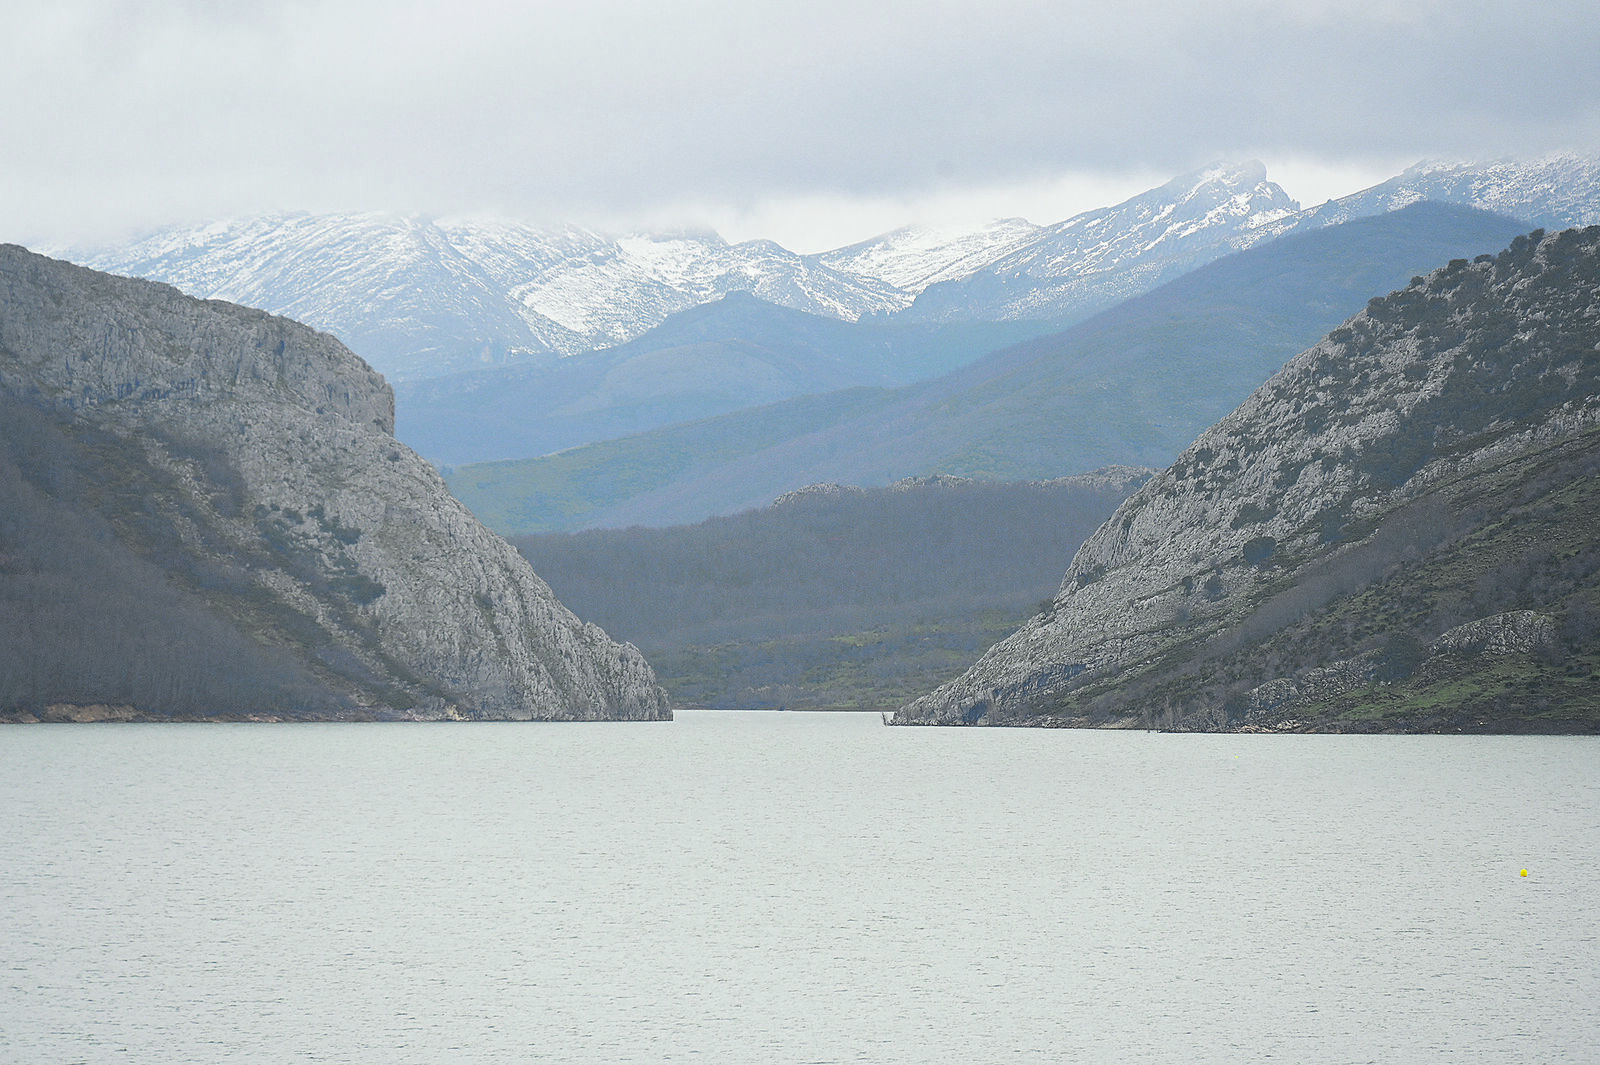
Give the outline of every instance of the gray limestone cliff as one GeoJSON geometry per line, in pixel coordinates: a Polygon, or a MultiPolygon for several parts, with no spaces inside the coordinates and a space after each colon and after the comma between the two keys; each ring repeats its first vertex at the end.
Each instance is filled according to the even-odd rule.
{"type": "Polygon", "coordinates": [[[1490,728],[1495,712],[1564,714],[1563,708],[1600,706],[1598,662],[1595,485],[1600,466],[1600,227],[1520,237],[1501,255],[1454,261],[1369,306],[1287,365],[1124,504],[1078,551],[1053,602],[959,678],[897,711],[898,724],[1020,724],[1200,728],[1287,725],[1290,709],[1347,712],[1356,705],[1412,712],[1437,694],[1439,706],[1482,706],[1479,717],[1460,726],[1490,728]],[[1554,676],[1539,663],[1566,657],[1554,676]]]}
{"type": "MultiPolygon", "coordinates": [[[[69,476],[76,492],[22,485],[31,499],[87,508],[137,555],[163,565],[167,583],[302,679],[306,705],[281,707],[281,716],[531,719],[659,719],[671,717],[666,697],[640,652],[573,616],[510,546],[482,526],[448,491],[434,469],[393,438],[393,395],[383,379],[332,337],[262,311],[186,297],[169,286],[106,275],[5,246],[0,247],[0,395],[18,411],[38,411],[79,457],[69,476]]],[[[141,714],[161,716],[163,707],[136,707],[141,714]]]]}

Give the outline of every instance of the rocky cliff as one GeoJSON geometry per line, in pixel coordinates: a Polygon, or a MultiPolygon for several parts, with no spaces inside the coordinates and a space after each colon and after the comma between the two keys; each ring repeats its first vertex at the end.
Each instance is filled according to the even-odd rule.
{"type": "Polygon", "coordinates": [[[1211,728],[1588,731],[1600,726],[1600,551],[1595,487],[1600,473],[1600,227],[1520,237],[1500,255],[1455,261],[1368,307],[1287,365],[1122,506],[1078,551],[1053,602],[957,680],[897,711],[895,723],[1046,724],[1211,728]]]}
{"type": "MultiPolygon", "coordinates": [[[[300,677],[298,704],[253,711],[259,716],[302,716],[529,719],[656,719],[670,716],[665,695],[637,650],[576,619],[508,545],[482,527],[448,492],[434,470],[393,438],[393,395],[383,379],[331,337],[256,310],[188,298],[166,285],[109,276],[5,246],[0,248],[0,397],[61,442],[71,461],[24,456],[27,441],[12,441],[17,498],[86,512],[138,558],[155,562],[193,607],[300,677]]],[[[140,716],[161,716],[178,711],[149,696],[122,696],[140,716]]],[[[0,544],[12,557],[48,558],[38,544],[0,544]]],[[[50,693],[34,684],[30,702],[49,701],[50,693]]]]}

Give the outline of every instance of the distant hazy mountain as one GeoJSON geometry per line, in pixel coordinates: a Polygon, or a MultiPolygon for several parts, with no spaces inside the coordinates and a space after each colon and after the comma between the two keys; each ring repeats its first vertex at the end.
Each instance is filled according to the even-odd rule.
{"type": "Polygon", "coordinates": [[[484,528],[447,492],[436,471],[392,437],[393,395],[381,378],[332,337],[257,310],[188,298],[169,286],[110,276],[0,244],[0,667],[0,720],[132,718],[417,719],[659,719],[671,713],[641,654],[572,616],[507,544],[484,528]]]}
{"type": "Polygon", "coordinates": [[[397,384],[397,434],[429,460],[454,464],[532,456],[796,397],[860,386],[899,386],[943,374],[1038,330],[1032,323],[903,324],[875,319],[848,322],[773,305],[741,291],[681,312],[633,341],[583,356],[528,359],[491,369],[403,382],[397,384]]]}
{"type": "Polygon", "coordinates": [[[1117,510],[1075,555],[1055,599],[959,679],[899,710],[899,723],[1087,725],[1290,731],[1600,732],[1600,493],[1600,226],[1518,238],[1501,254],[1453,261],[1370,305],[1289,363],[1117,510]]]}
{"type": "Polygon", "coordinates": [[[1420,203],[1406,210],[1286,237],[1222,259],[1058,334],[1023,342],[935,380],[895,390],[857,390],[797,400],[525,461],[464,466],[446,472],[453,490],[491,526],[506,533],[580,527],[677,524],[759,505],[802,484],[827,481],[871,485],[934,472],[1013,481],[1067,475],[1118,462],[1161,466],[1292,357],[1367,302],[1440,263],[1501,247],[1523,228],[1520,222],[1462,208],[1420,203]]]}
{"type": "MultiPolygon", "coordinates": [[[[514,353],[574,342],[566,329],[508,302],[503,286],[479,264],[456,250],[447,232],[424,220],[370,214],[338,216],[284,215],[164,231],[120,248],[63,252],[65,257],[100,270],[168,282],[190,295],[252,306],[290,317],[335,335],[381,372],[396,378],[451,367],[502,362],[514,353]]],[[[594,251],[600,242],[579,230],[549,240],[545,258],[561,259],[594,251]]]]}
{"type": "MultiPolygon", "coordinates": [[[[982,250],[957,261],[964,272],[929,274],[913,305],[897,315],[903,320],[981,320],[1036,319],[1066,324],[1223,255],[1293,232],[1386,213],[1423,201],[1453,204],[1505,215],[1533,226],[1559,228],[1600,222],[1600,159],[1561,154],[1534,160],[1419,164],[1370,189],[1305,210],[1268,178],[1261,162],[1216,166],[1189,174],[1114,206],[1091,211],[1047,227],[995,223],[982,250]]],[[[884,239],[828,254],[828,261],[844,270],[858,263],[893,265],[894,242],[884,239]]]]}

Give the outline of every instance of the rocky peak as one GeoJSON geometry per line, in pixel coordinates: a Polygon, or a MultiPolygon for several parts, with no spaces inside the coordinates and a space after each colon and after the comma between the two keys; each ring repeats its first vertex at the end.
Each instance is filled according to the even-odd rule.
{"type": "Polygon", "coordinates": [[[6,334],[18,337],[0,368],[0,387],[70,410],[101,408],[96,416],[111,419],[154,403],[177,401],[193,407],[219,402],[268,399],[293,406],[315,418],[393,433],[395,397],[381,376],[331,338],[322,337],[318,358],[304,358],[301,348],[308,329],[290,320],[225,302],[193,300],[167,284],[133,286],[7,245],[0,247],[0,300],[4,300],[6,334]],[[140,298],[106,301],[120,292],[139,292],[140,298]],[[84,313],[62,314],[69,305],[84,313]],[[47,303],[33,297],[47,291],[47,303]]]}

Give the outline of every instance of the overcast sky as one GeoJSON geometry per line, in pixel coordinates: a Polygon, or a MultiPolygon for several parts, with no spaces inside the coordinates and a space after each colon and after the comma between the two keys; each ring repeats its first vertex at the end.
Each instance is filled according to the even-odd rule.
{"type": "Polygon", "coordinates": [[[527,2],[485,0],[4,0],[0,8],[0,239],[42,245],[115,236],[144,227],[280,209],[497,213],[545,224],[714,226],[733,239],[768,235],[801,252],[833,247],[914,220],[955,223],[1016,214],[1044,224],[1120,199],[1209,161],[1260,158],[1287,192],[1309,204],[1374,183],[1423,157],[1492,158],[1600,148],[1600,15],[1593,0],[1151,0],[1141,3],[758,0],[527,2]]]}

